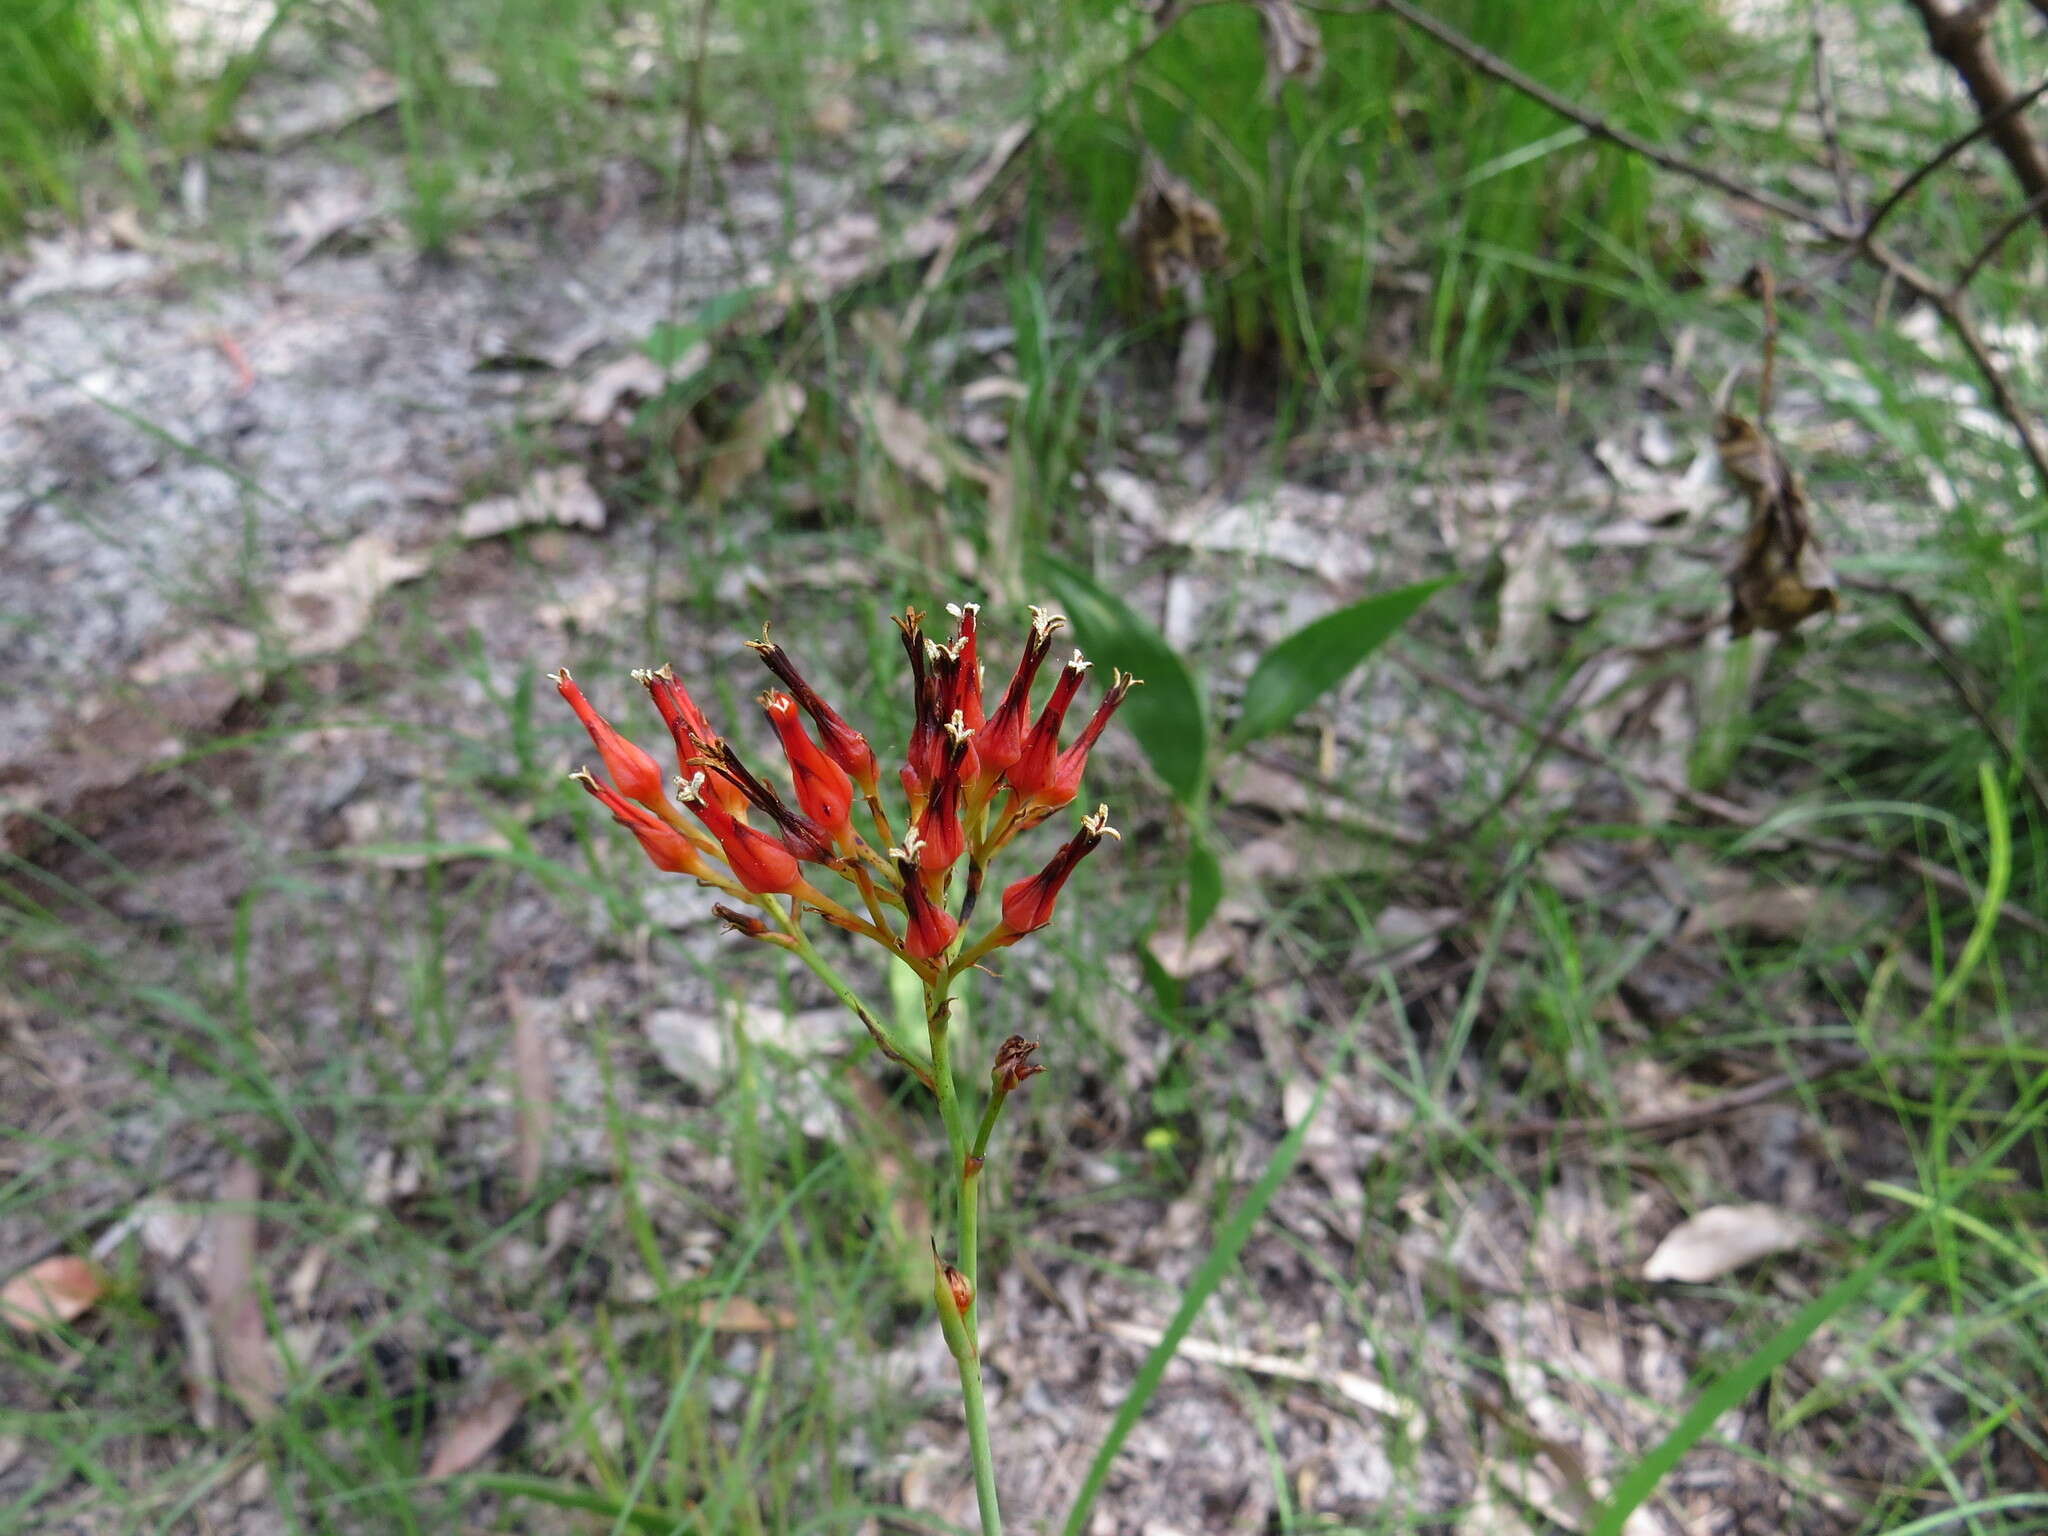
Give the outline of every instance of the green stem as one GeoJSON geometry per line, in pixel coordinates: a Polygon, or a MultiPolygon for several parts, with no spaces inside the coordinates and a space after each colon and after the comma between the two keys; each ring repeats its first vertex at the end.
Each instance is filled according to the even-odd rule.
{"type": "MultiPolygon", "coordinates": [[[[961,1380],[966,1423],[972,1456],[979,1514],[984,1536],[1002,1536],[1002,1523],[997,1501],[992,1454],[988,1429],[978,1353],[970,1353],[957,1361],[961,1380]]],[[[971,1334],[975,1327],[971,1312],[965,1322],[971,1334]]]]}
{"type": "MultiPolygon", "coordinates": [[[[949,973],[942,968],[937,980],[926,986],[927,1019],[933,1062],[934,1089],[946,1127],[952,1166],[958,1185],[959,1267],[978,1294],[978,1164],[970,1158],[966,1130],[950,1060],[949,973]]],[[[1002,1526],[996,1491],[978,1351],[978,1308],[971,1308],[962,1319],[968,1348],[956,1353],[983,1536],[1001,1536],[1002,1526]]],[[[985,1147],[991,1118],[987,1114],[976,1144],[985,1147]]]]}

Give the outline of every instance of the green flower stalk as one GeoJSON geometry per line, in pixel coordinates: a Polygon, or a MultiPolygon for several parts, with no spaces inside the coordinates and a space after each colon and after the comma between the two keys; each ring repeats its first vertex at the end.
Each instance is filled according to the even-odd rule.
{"type": "Polygon", "coordinates": [[[599,715],[564,669],[552,679],[588,731],[611,783],[583,769],[571,776],[635,836],[658,869],[693,878],[730,898],[714,908],[731,933],[792,952],[848,1007],[886,1058],[909,1071],[933,1093],[946,1131],[957,1198],[955,1261],[934,1252],[934,1305],[958,1366],[983,1536],[1001,1533],[981,1376],[977,1321],[979,1178],[1004,1102],[1043,1066],[1031,1059],[1037,1044],[1013,1036],[999,1049],[980,1110],[963,1100],[952,1060],[951,988],[963,971],[1050,924],[1061,889],[1084,857],[1114,832],[1100,806],[1040,870],[1003,888],[999,911],[976,938],[969,933],[989,868],[1019,837],[1076,799],[1088,755],[1136,679],[1116,673],[1086,726],[1064,750],[1058,738],[1090,664],[1074,652],[1034,720],[1033,687],[1064,619],[1034,607],[1022,657],[998,705],[985,715],[978,607],[951,607],[956,632],[943,644],[926,636],[916,609],[896,619],[909,665],[913,710],[901,783],[904,815],[893,823],[883,802],[881,765],[869,741],[811,687],[779,644],[748,642],[782,686],[759,696],[786,763],[788,792],[755,773],[711,724],[669,667],[636,672],[673,737],[678,771],[671,799],[656,761],[599,715]],[[814,942],[819,922],[869,940],[912,970],[922,983],[929,1067],[882,1023],[814,942]]]}

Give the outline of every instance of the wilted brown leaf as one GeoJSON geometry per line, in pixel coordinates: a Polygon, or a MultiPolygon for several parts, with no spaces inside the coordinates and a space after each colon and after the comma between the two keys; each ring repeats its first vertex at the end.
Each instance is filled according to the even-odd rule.
{"type": "Polygon", "coordinates": [[[1122,230],[1155,301],[1162,302],[1182,292],[1189,281],[1221,265],[1228,240],[1226,226],[1214,204],[1199,196],[1188,183],[1171,173],[1157,157],[1149,157],[1122,230]]]}
{"type": "Polygon", "coordinates": [[[1643,1278],[1655,1282],[1706,1283],[1770,1255],[1795,1249],[1811,1240],[1812,1231],[1804,1220],[1771,1204],[1758,1204],[1711,1207],[1688,1219],[1664,1237],[1643,1267],[1643,1278]]]}
{"type": "Polygon", "coordinates": [[[774,380],[741,412],[729,436],[710,457],[699,493],[701,501],[714,508],[726,501],[739,486],[764,466],[769,449],[789,433],[801,417],[807,401],[806,391],[792,380],[774,380]]]}
{"type": "Polygon", "coordinates": [[[1267,62],[1266,88],[1269,98],[1277,98],[1285,81],[1292,77],[1311,85],[1319,76],[1324,62],[1322,39],[1317,25],[1300,11],[1292,0],[1255,0],[1262,25],[1267,62]]]}
{"type": "Polygon", "coordinates": [[[520,1418],[526,1399],[525,1392],[509,1382],[498,1381],[454,1418],[425,1470],[428,1481],[458,1475],[476,1465],[520,1418]]]}
{"type": "Polygon", "coordinates": [[[1723,469],[1743,490],[1750,501],[1750,519],[1739,560],[1729,577],[1732,606],[1729,629],[1739,637],[1759,628],[1786,633],[1817,613],[1837,609],[1837,582],[1812,533],[1809,505],[1799,478],[1769,435],[1746,418],[1731,412],[1721,414],[1716,425],[1716,443],[1723,469]]]}
{"type": "Polygon", "coordinates": [[[698,1324],[721,1332],[744,1333],[767,1333],[785,1331],[796,1326],[798,1319],[791,1309],[780,1307],[765,1309],[746,1297],[732,1296],[722,1302],[706,1301],[695,1306],[693,1317],[698,1324]]]}
{"type": "Polygon", "coordinates": [[[0,1317],[19,1332],[32,1335],[71,1322],[88,1310],[104,1291],[105,1279],[100,1270],[87,1259],[59,1254],[43,1260],[13,1275],[0,1289],[0,1317]]]}
{"type": "Polygon", "coordinates": [[[225,1382],[251,1420],[262,1423],[275,1415],[280,1382],[254,1277],[256,1238],[256,1204],[261,1194],[260,1174],[251,1163],[238,1159],[224,1177],[217,1207],[210,1220],[207,1273],[208,1314],[225,1382]]]}
{"type": "Polygon", "coordinates": [[[471,541],[492,537],[526,526],[561,526],[603,531],[607,511],[582,468],[573,464],[538,470],[517,492],[478,501],[462,509],[457,529],[461,538],[471,541]]]}
{"type": "Polygon", "coordinates": [[[895,467],[939,493],[945,490],[949,477],[942,436],[926,420],[892,397],[878,392],[869,392],[862,397],[866,416],[879,446],[895,467]]]}

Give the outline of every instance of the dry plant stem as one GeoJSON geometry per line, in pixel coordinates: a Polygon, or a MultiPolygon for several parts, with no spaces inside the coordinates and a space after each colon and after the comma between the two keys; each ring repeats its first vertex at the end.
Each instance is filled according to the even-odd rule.
{"type": "MultiPolygon", "coordinates": [[[[1651,771],[1626,767],[1590,744],[1559,730],[1540,738],[1568,756],[1640,782],[1669,795],[1694,810],[1734,826],[1754,831],[1764,826],[1768,818],[1764,814],[1651,771]]],[[[1886,850],[1811,833],[1796,827],[1774,829],[1776,834],[1818,853],[1873,866],[1894,864],[1962,900],[1976,902],[1980,895],[1959,873],[1902,849],[1886,850]]],[[[1421,681],[1453,694],[1475,709],[1533,735],[1540,728],[1518,710],[1457,676],[1398,653],[1396,659],[1421,681]]],[[[2007,900],[2000,907],[2001,918],[2034,934],[2048,936],[2048,921],[2007,900]]]]}
{"type": "MultiPolygon", "coordinates": [[[[1428,36],[1475,68],[1604,140],[1671,171],[1798,224],[1848,248],[1880,268],[1892,281],[1930,303],[1970,358],[1999,410],[2018,436],[2043,493],[2048,495],[2048,438],[2025,411],[1959,304],[1946,287],[1877,240],[1871,232],[1884,208],[1864,228],[1852,228],[1799,203],[1688,160],[1613,124],[1572,102],[1476,44],[1456,30],[1404,0],[1367,0],[1362,5],[1307,4],[1305,8],[1352,15],[1383,11],[1428,36]]],[[[1999,126],[1990,130],[2005,150],[2017,112],[1999,117],[1999,126]]],[[[1984,110],[1996,116],[2005,105],[2003,100],[1984,110]]]]}
{"type": "Polygon", "coordinates": [[[1812,41],[1816,112],[1836,185],[1840,209],[1844,219],[1853,222],[1856,218],[1854,190],[1851,172],[1840,138],[1839,117],[1833,88],[1832,75],[1827,58],[1820,0],[1812,0],[1809,10],[1809,25],[1812,41]]]}
{"type": "MultiPolygon", "coordinates": [[[[1963,81],[1984,119],[1998,119],[1990,132],[2030,201],[2048,192],[2048,155],[2025,121],[2017,115],[2003,112],[2016,95],[1991,45],[1988,27],[1999,0],[1970,0],[1951,11],[1935,0],[1908,0],[1922,20],[1932,50],[1950,64],[1963,81]]],[[[2037,210],[2048,228],[2048,203],[2037,210]]]]}

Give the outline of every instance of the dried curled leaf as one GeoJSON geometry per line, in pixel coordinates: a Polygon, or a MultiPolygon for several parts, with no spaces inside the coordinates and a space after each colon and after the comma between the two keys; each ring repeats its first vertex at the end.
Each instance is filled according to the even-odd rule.
{"type": "Polygon", "coordinates": [[[1173,174],[1155,156],[1148,156],[1137,192],[1120,233],[1129,244],[1154,300],[1162,303],[1182,291],[1190,281],[1220,265],[1228,243],[1226,226],[1216,207],[1173,174]]]}
{"type": "Polygon", "coordinates": [[[1837,582],[1812,532],[1807,498],[1798,476],[1767,432],[1739,414],[1723,413],[1716,423],[1716,443],[1724,470],[1743,490],[1750,501],[1750,519],[1739,560],[1728,578],[1732,600],[1729,629],[1738,637],[1759,628],[1784,633],[1818,613],[1837,609],[1837,582]]]}
{"type": "Polygon", "coordinates": [[[1666,1235],[1643,1266],[1643,1277],[1651,1282],[1707,1283],[1763,1258],[1799,1248],[1813,1238],[1810,1226],[1797,1216],[1767,1203],[1711,1207],[1688,1219],[1666,1235]]]}
{"type": "Polygon", "coordinates": [[[27,1334],[44,1332],[76,1320],[97,1301],[105,1286],[105,1278],[95,1265],[83,1258],[57,1254],[14,1274],[0,1289],[0,1318],[18,1331],[27,1334]]]}
{"type": "Polygon", "coordinates": [[[1292,77],[1310,85],[1320,76],[1324,60],[1322,40],[1318,26],[1299,10],[1293,0],[1255,0],[1262,26],[1267,63],[1266,89],[1269,99],[1277,98],[1286,80],[1292,77]]]}

